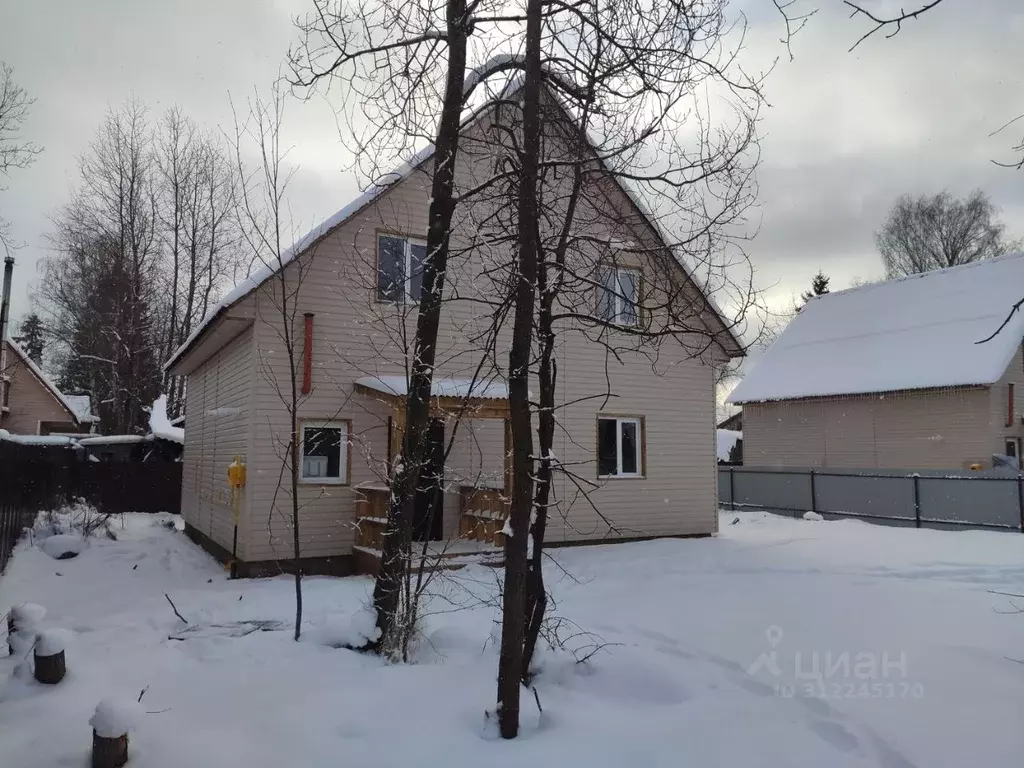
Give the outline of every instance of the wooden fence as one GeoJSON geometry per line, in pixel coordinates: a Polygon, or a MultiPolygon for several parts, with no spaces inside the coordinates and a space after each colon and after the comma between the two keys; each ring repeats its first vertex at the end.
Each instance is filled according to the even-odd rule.
{"type": "Polygon", "coordinates": [[[61,446],[32,446],[0,441],[0,574],[4,570],[13,548],[25,527],[30,527],[39,510],[52,509],[77,498],[83,499],[105,513],[117,514],[127,512],[180,512],[182,473],[182,463],[91,462],[81,460],[78,452],[61,446]]]}

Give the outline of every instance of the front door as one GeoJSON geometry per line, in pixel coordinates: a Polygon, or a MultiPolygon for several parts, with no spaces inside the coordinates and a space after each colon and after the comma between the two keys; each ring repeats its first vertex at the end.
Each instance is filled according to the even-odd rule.
{"type": "Polygon", "coordinates": [[[417,541],[436,541],[442,539],[442,528],[444,473],[444,424],[438,420],[432,420],[427,431],[425,445],[426,460],[420,474],[414,501],[413,538],[417,541]]]}

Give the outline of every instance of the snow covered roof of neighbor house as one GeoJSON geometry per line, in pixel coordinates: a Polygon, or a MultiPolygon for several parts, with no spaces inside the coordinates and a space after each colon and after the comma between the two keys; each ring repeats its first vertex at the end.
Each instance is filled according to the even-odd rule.
{"type": "Polygon", "coordinates": [[[91,399],[89,395],[69,395],[65,394],[64,398],[70,406],[77,419],[81,423],[91,423],[98,422],[99,418],[91,413],[92,410],[91,399]]]}
{"type": "Polygon", "coordinates": [[[173,426],[167,415],[167,395],[161,394],[151,407],[149,422],[151,433],[154,437],[184,444],[184,431],[182,427],[173,426]]]}
{"type": "Polygon", "coordinates": [[[1024,312],[1015,312],[1000,333],[986,343],[978,343],[992,335],[1024,295],[1024,252],[1008,256],[819,296],[809,301],[728,398],[728,402],[738,403],[940,387],[994,384],[1003,374],[1024,337],[1024,312]]]}
{"type": "Polygon", "coordinates": [[[59,390],[55,384],[39,367],[29,356],[25,349],[10,337],[6,341],[10,349],[14,351],[33,375],[43,384],[76,421],[81,421],[71,400],[59,390]]]}
{"type": "MultiPolygon", "coordinates": [[[[239,283],[216,304],[164,364],[164,370],[169,370],[186,353],[218,316],[259,287],[315,243],[358,213],[425,164],[434,154],[434,144],[428,144],[391,172],[378,180],[348,204],[300,238],[282,254],[279,260],[263,265],[239,283]]],[[[743,346],[737,338],[724,313],[709,292],[698,282],[689,266],[677,259],[680,266],[722,323],[727,335],[742,355],[743,346]]],[[[634,191],[620,183],[619,187],[664,243],[669,242],[660,226],[634,191]]],[[[460,124],[460,131],[464,131],[492,107],[493,103],[489,102],[467,114],[460,124]]],[[[515,87],[519,80],[513,77],[504,90],[506,94],[515,87]]],[[[475,70],[472,76],[480,76],[475,70]]]]}
{"type": "MultiPolygon", "coordinates": [[[[431,393],[433,397],[468,397],[486,399],[508,399],[508,386],[502,382],[491,382],[466,378],[439,378],[435,377],[432,382],[431,393]]],[[[365,376],[354,381],[356,385],[391,395],[404,396],[408,394],[407,380],[404,375],[389,375],[387,376],[365,376]]]]}

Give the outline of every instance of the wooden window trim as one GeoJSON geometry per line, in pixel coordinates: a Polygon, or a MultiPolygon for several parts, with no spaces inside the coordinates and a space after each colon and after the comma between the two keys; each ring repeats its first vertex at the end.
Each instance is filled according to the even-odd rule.
{"type": "Polygon", "coordinates": [[[300,473],[298,481],[300,485],[310,485],[347,487],[351,485],[351,449],[352,423],[351,419],[334,419],[321,421],[314,419],[302,419],[298,427],[300,439],[299,446],[300,473]],[[344,467],[345,473],[344,478],[307,478],[302,476],[301,464],[304,454],[305,430],[309,428],[341,428],[345,430],[342,439],[342,446],[345,454],[341,463],[344,467]]]}
{"type": "MultiPolygon", "coordinates": [[[[595,455],[598,459],[595,463],[595,473],[598,480],[642,480],[647,479],[647,453],[646,430],[646,416],[624,413],[598,413],[595,422],[595,455]],[[617,423],[624,420],[637,422],[639,426],[639,459],[640,465],[638,474],[618,474],[604,475],[600,474],[600,424],[601,420],[615,420],[617,423]]],[[[621,454],[621,444],[620,435],[617,430],[617,453],[621,454]]],[[[618,464],[621,465],[621,455],[617,459],[618,464]]]]}
{"type": "Polygon", "coordinates": [[[416,306],[420,302],[412,300],[409,294],[411,269],[407,269],[406,274],[404,296],[403,302],[399,302],[381,298],[378,289],[378,283],[380,272],[380,237],[388,237],[406,240],[406,266],[411,268],[411,253],[409,249],[409,244],[415,244],[427,246],[427,240],[420,235],[409,234],[393,230],[377,229],[374,234],[374,247],[375,253],[373,294],[375,303],[383,305],[400,306],[416,306]]]}
{"type": "Polygon", "coordinates": [[[1011,381],[1008,385],[1007,396],[1007,404],[1006,427],[1010,427],[1014,426],[1015,420],[1015,384],[1011,381]]]}

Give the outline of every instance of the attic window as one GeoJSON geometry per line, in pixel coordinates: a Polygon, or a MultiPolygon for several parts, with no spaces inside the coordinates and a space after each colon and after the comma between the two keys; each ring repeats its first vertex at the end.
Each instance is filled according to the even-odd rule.
{"type": "Polygon", "coordinates": [[[598,275],[597,315],[603,321],[610,324],[626,327],[633,327],[639,324],[639,296],[640,278],[637,270],[609,267],[600,267],[598,275]]]}
{"type": "Polygon", "coordinates": [[[378,258],[377,297],[379,301],[399,303],[414,303],[419,301],[422,291],[422,272],[427,250],[425,241],[389,235],[378,235],[378,258]]]}

